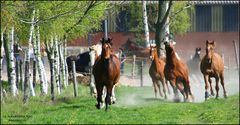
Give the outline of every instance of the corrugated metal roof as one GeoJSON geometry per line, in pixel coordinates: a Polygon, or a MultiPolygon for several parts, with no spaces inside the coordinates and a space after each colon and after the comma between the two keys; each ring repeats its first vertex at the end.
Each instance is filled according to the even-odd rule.
{"type": "MultiPolygon", "coordinates": [[[[215,0],[201,1],[197,0],[199,1],[193,1],[189,0],[189,4],[198,5],[219,5],[234,4],[239,4],[239,1],[237,0],[221,0],[217,1],[215,0]]],[[[132,1],[110,1],[110,3],[117,4],[129,4],[130,2],[134,2],[132,1]]],[[[146,0],[146,3],[149,4],[158,3],[158,1],[156,0],[146,0]]],[[[139,2],[143,2],[141,1],[136,1],[139,2]]],[[[177,2],[176,0],[175,2],[177,2]]]]}
{"type": "Polygon", "coordinates": [[[198,5],[219,5],[234,4],[239,4],[239,1],[238,0],[234,1],[224,0],[219,1],[215,1],[211,0],[212,1],[189,1],[189,4],[198,5]]]}

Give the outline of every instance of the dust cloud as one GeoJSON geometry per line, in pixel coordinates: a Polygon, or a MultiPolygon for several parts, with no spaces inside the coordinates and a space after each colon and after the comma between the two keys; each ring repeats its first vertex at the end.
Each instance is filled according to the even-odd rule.
{"type": "MultiPolygon", "coordinates": [[[[143,86],[144,87],[140,87],[140,78],[136,78],[132,79],[131,77],[125,76],[121,76],[120,81],[121,86],[130,86],[134,87],[134,89],[128,92],[122,93],[121,95],[117,95],[117,106],[134,106],[146,104],[150,102],[159,101],[159,102],[163,101],[168,101],[173,102],[173,94],[172,87],[168,84],[171,94],[167,94],[168,98],[167,100],[166,100],[162,97],[159,96],[159,93],[157,96],[159,97],[155,98],[154,90],[152,85],[152,81],[149,75],[144,75],[143,86]]],[[[190,75],[190,79],[191,89],[194,96],[194,103],[197,103],[204,102],[205,98],[204,99],[205,93],[205,85],[204,80],[202,74],[198,74],[200,75],[190,75]]],[[[227,93],[228,96],[232,95],[240,93],[239,92],[239,71],[235,69],[230,69],[232,70],[225,69],[224,74],[225,81],[225,86],[227,93]]],[[[219,81],[219,98],[223,98],[223,89],[221,84],[219,81]]],[[[212,83],[213,91],[216,93],[215,87],[216,83],[214,78],[212,78],[212,83]]],[[[183,103],[183,99],[181,94],[179,91],[179,96],[181,100],[183,103]]],[[[213,97],[209,97],[211,98],[215,98],[215,96],[213,97]]],[[[161,92],[162,90],[162,85],[161,87],[161,92]]],[[[209,91],[210,93],[210,89],[209,87],[209,91]]]]}

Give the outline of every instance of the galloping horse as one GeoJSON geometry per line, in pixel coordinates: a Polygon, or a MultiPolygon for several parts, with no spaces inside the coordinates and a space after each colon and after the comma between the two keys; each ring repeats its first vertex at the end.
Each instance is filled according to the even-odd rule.
{"type": "MultiPolygon", "coordinates": [[[[187,62],[188,68],[189,66],[189,70],[190,78],[191,78],[195,81],[197,82],[200,83],[201,80],[199,76],[201,76],[201,72],[199,66],[200,68],[201,56],[200,58],[201,52],[201,48],[196,48],[195,50],[195,54],[192,59],[191,59],[187,62]]],[[[199,85],[201,84],[199,84],[197,84],[199,85]]]]}
{"type": "Polygon", "coordinates": [[[193,96],[190,88],[190,84],[188,74],[188,68],[186,64],[178,57],[174,49],[173,43],[165,42],[166,58],[166,64],[164,70],[164,72],[166,80],[169,80],[174,92],[176,101],[178,101],[178,99],[176,98],[178,95],[177,87],[179,89],[182,94],[184,98],[184,101],[192,101],[189,99],[193,99],[193,96]],[[180,84],[181,82],[183,85],[183,86],[180,84]],[[183,87],[184,85],[184,89],[183,87]]]}
{"type": "Polygon", "coordinates": [[[222,59],[221,56],[214,52],[214,49],[216,45],[216,42],[213,40],[207,40],[206,43],[206,54],[203,58],[200,65],[200,68],[204,78],[205,84],[205,100],[207,100],[209,96],[208,91],[208,82],[210,83],[211,95],[213,96],[215,95],[212,88],[212,84],[211,77],[214,77],[216,81],[216,87],[215,87],[217,94],[216,93],[216,98],[218,98],[219,94],[218,96],[219,87],[218,85],[219,81],[219,77],[221,80],[221,84],[223,88],[224,93],[224,97],[227,98],[227,93],[225,89],[224,82],[224,64],[222,59]]]}
{"type": "Polygon", "coordinates": [[[112,53],[112,39],[108,38],[106,41],[103,37],[101,41],[102,45],[102,49],[101,56],[98,56],[93,66],[93,74],[95,79],[95,83],[97,91],[97,102],[96,106],[99,110],[100,108],[100,103],[103,103],[102,97],[103,87],[105,86],[107,89],[107,93],[105,99],[106,109],[105,109],[107,112],[108,107],[111,103],[112,90],[114,85],[119,81],[120,75],[120,62],[118,58],[112,53]]]}
{"type": "Polygon", "coordinates": [[[199,70],[199,72],[200,72],[199,68],[201,60],[200,53],[201,55],[201,48],[196,48],[195,53],[195,54],[192,59],[191,59],[187,62],[189,69],[190,73],[197,74],[199,70]]]}
{"type": "Polygon", "coordinates": [[[153,46],[150,46],[150,58],[152,61],[149,71],[149,75],[151,76],[153,84],[155,94],[155,98],[157,98],[157,88],[159,89],[159,93],[161,97],[163,96],[160,88],[159,79],[161,82],[163,87],[164,97],[166,99],[167,99],[166,90],[166,86],[164,85],[167,85],[165,80],[164,71],[165,62],[161,57],[159,60],[157,52],[157,48],[153,46]]]}

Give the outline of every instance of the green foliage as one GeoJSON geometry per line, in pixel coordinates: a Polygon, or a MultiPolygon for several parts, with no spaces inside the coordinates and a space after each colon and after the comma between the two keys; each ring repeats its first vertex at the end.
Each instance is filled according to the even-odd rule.
{"type": "MultiPolygon", "coordinates": [[[[173,124],[183,124],[196,123],[201,124],[212,123],[235,124],[239,124],[239,95],[229,96],[229,99],[211,99],[206,102],[198,103],[174,103],[170,101],[166,101],[161,99],[155,99],[152,87],[129,87],[121,86],[116,88],[117,102],[116,104],[110,106],[110,110],[106,113],[104,109],[98,110],[94,106],[96,102],[95,98],[89,95],[89,87],[79,85],[78,87],[79,97],[73,98],[73,89],[72,84],[66,88],[68,89],[63,90],[61,94],[57,96],[54,102],[50,101],[52,96],[42,96],[30,97],[28,104],[24,105],[22,103],[22,95],[21,90],[19,98],[10,97],[1,103],[2,108],[1,113],[1,123],[6,124],[23,124],[30,123],[58,124],[56,123],[73,124],[81,123],[90,124],[124,124],[128,123],[132,124],[136,123],[140,124],[149,123],[160,124],[158,123],[173,124]]],[[[41,93],[38,90],[37,93],[41,93]]]]}
{"type": "MultiPolygon", "coordinates": [[[[36,24],[40,26],[41,39],[49,38],[56,35],[61,38],[66,34],[66,31],[73,27],[67,34],[68,38],[72,39],[81,36],[86,35],[90,31],[94,29],[98,29],[104,16],[105,8],[108,7],[108,2],[102,1],[14,1],[16,2],[10,1],[1,1],[1,13],[3,18],[1,18],[1,27],[2,29],[14,26],[16,27],[16,32],[20,41],[28,41],[29,35],[29,30],[32,23],[31,21],[33,14],[32,14],[34,9],[36,12],[35,16],[38,17],[39,22],[36,24]],[[85,11],[91,6],[88,12],[85,11]],[[77,21],[79,23],[76,25],[77,21]]],[[[35,18],[35,22],[37,19],[35,18]]]]}
{"type": "MultiPolygon", "coordinates": [[[[190,25],[190,20],[189,16],[187,12],[188,9],[185,9],[179,13],[175,15],[176,11],[177,12],[186,6],[187,2],[185,1],[175,1],[172,8],[170,15],[169,14],[170,20],[170,32],[175,33],[182,33],[187,32],[188,29],[190,25]]],[[[144,29],[143,24],[143,19],[142,4],[143,3],[134,1],[135,2],[132,2],[128,5],[123,6],[118,8],[120,10],[126,10],[128,19],[126,19],[127,24],[127,28],[128,28],[130,32],[132,32],[136,34],[140,34],[143,33],[144,29]]],[[[158,4],[147,4],[147,11],[149,27],[150,31],[155,31],[155,25],[158,14],[158,4]]]]}
{"type": "MultiPolygon", "coordinates": [[[[175,15],[175,13],[182,9],[184,7],[185,7],[187,2],[180,1],[176,1],[173,5],[172,11],[169,16],[170,18],[170,31],[173,33],[181,33],[179,34],[186,32],[187,32],[187,31],[190,26],[190,18],[188,14],[188,9],[185,9],[180,12],[179,13],[175,15]]],[[[190,7],[189,9],[191,9],[190,7]]]]}

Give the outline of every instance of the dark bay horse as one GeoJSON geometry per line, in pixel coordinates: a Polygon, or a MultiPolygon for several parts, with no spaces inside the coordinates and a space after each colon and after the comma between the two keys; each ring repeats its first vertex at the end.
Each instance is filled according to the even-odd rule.
{"type": "Polygon", "coordinates": [[[200,53],[201,55],[201,48],[196,48],[195,50],[195,54],[192,59],[190,59],[187,63],[187,64],[189,68],[189,72],[194,74],[198,74],[196,73],[200,72],[200,68],[199,68],[201,60],[200,53]]]}
{"type": "Polygon", "coordinates": [[[187,63],[187,64],[189,68],[190,79],[191,77],[193,81],[194,80],[196,83],[200,83],[197,85],[200,85],[201,79],[200,80],[201,73],[200,69],[201,55],[201,48],[196,48],[195,50],[195,54],[187,63]]]}
{"type": "Polygon", "coordinates": [[[93,66],[93,74],[95,79],[95,83],[97,91],[97,102],[96,106],[99,110],[100,108],[100,103],[103,103],[102,97],[103,87],[105,86],[107,89],[107,91],[105,99],[106,109],[105,109],[107,112],[108,107],[111,103],[112,90],[114,85],[119,81],[120,75],[120,62],[118,58],[113,54],[112,49],[112,39],[108,38],[106,41],[103,37],[101,41],[102,45],[102,49],[101,56],[97,56],[99,57],[97,58],[94,65],[93,66]]]}
{"type": "Polygon", "coordinates": [[[182,94],[184,98],[184,101],[191,101],[192,98],[193,100],[193,96],[190,87],[189,76],[188,72],[188,68],[186,64],[180,59],[174,49],[174,48],[173,44],[169,42],[165,42],[166,58],[166,64],[164,70],[164,72],[166,80],[169,80],[174,92],[176,102],[177,101],[179,101],[178,96],[177,98],[178,94],[177,88],[179,89],[182,94]]]}
{"type": "Polygon", "coordinates": [[[215,86],[216,92],[216,98],[218,98],[219,94],[218,96],[219,87],[218,82],[219,84],[219,79],[221,80],[221,84],[223,88],[224,96],[226,99],[227,97],[227,93],[225,89],[224,82],[224,64],[222,59],[221,56],[214,52],[214,49],[216,45],[216,42],[213,40],[207,40],[206,43],[206,54],[203,58],[200,65],[200,68],[204,78],[205,84],[205,100],[207,100],[209,96],[208,89],[208,82],[210,83],[211,95],[213,96],[215,95],[212,88],[212,84],[211,77],[214,77],[216,81],[216,88],[215,86]]]}
{"type": "Polygon", "coordinates": [[[166,86],[168,87],[166,83],[167,83],[165,79],[164,73],[164,69],[165,63],[164,59],[158,57],[157,50],[157,48],[153,46],[150,46],[150,58],[152,61],[151,65],[149,69],[149,75],[151,76],[153,84],[155,94],[155,98],[157,98],[157,88],[159,91],[159,93],[161,97],[163,96],[161,91],[160,86],[159,79],[161,82],[163,87],[164,97],[166,99],[167,99],[166,90],[166,86]]]}

